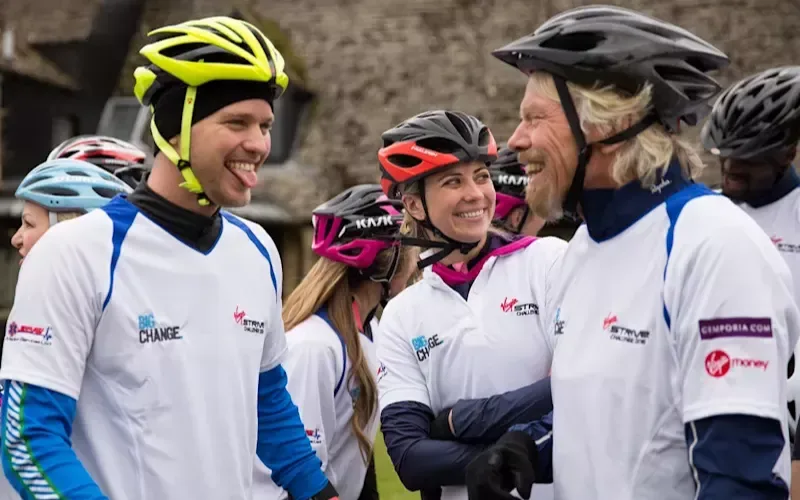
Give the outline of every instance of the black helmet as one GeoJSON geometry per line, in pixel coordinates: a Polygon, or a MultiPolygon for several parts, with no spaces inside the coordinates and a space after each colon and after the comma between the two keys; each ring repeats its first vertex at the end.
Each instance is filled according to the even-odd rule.
{"type": "Polygon", "coordinates": [[[418,180],[456,164],[477,161],[489,163],[496,159],[497,147],[495,140],[489,128],[476,117],[458,111],[438,110],[425,112],[414,116],[386,131],[382,135],[383,146],[378,153],[382,176],[381,184],[387,196],[394,198],[399,197],[399,185],[418,180]]]}
{"type": "Polygon", "coordinates": [[[748,77],[730,87],[718,99],[702,131],[703,146],[714,155],[746,160],[779,155],[795,148],[800,137],[800,65],[770,69],[748,77]]]}
{"type": "Polygon", "coordinates": [[[589,87],[597,83],[608,84],[634,94],[648,82],[653,88],[653,105],[660,121],[671,131],[675,130],[679,120],[695,126],[710,110],[709,102],[721,89],[719,84],[705,73],[726,67],[729,63],[727,56],[715,47],[682,28],[635,11],[613,6],[599,5],[572,9],[557,15],[547,21],[532,34],[521,38],[493,52],[494,56],[526,73],[539,70],[559,76],[568,81],[589,87]]]}
{"type": "Polygon", "coordinates": [[[585,172],[592,150],[580,127],[580,121],[567,86],[567,81],[586,86],[600,84],[611,85],[626,92],[635,93],[648,83],[653,87],[652,99],[653,111],[629,128],[597,143],[614,144],[630,139],[658,121],[670,132],[676,132],[681,121],[694,126],[711,110],[708,103],[720,90],[719,85],[705,73],[723,68],[729,63],[727,56],[713,46],[685,30],[672,24],[652,18],[638,12],[618,7],[602,5],[576,8],[557,15],[544,23],[532,34],[521,38],[493,52],[494,56],[527,74],[536,71],[543,71],[552,75],[563,108],[579,150],[578,165],[563,207],[566,213],[577,219],[577,207],[583,188],[585,172]]]}
{"type": "MultiPolygon", "coordinates": [[[[402,122],[382,134],[383,146],[377,153],[382,174],[381,185],[384,193],[393,198],[399,197],[399,185],[419,181],[432,174],[446,169],[457,164],[476,161],[485,162],[487,166],[497,158],[497,144],[489,128],[476,117],[456,111],[437,110],[421,113],[402,122]]],[[[406,237],[402,240],[404,244],[430,248],[441,248],[439,252],[419,261],[419,269],[445,258],[455,249],[466,255],[481,242],[460,242],[446,235],[433,225],[428,214],[425,190],[420,192],[425,218],[420,223],[444,241],[436,241],[406,237]]]]}

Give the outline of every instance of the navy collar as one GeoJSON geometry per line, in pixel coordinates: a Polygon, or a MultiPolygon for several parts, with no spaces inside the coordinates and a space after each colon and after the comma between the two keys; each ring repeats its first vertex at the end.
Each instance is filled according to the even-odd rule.
{"type": "Polygon", "coordinates": [[[782,176],[771,189],[760,195],[747,199],[746,203],[754,208],[759,208],[774,203],[787,195],[795,189],[800,186],[800,179],[793,165],[790,165],[782,176]]]}
{"type": "Polygon", "coordinates": [[[597,242],[608,240],[623,232],[673,194],[692,184],[683,174],[682,169],[677,160],[673,160],[664,174],[658,176],[655,185],[650,188],[644,188],[639,181],[634,181],[616,189],[587,189],[582,193],[581,204],[583,215],[590,237],[597,242]]]}

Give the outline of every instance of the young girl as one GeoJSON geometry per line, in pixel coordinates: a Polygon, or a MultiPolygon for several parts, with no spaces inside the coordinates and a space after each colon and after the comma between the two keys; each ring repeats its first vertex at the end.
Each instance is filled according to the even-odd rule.
{"type": "MultiPolygon", "coordinates": [[[[404,288],[413,270],[410,251],[401,248],[397,242],[402,203],[385,198],[378,185],[360,185],[349,189],[314,210],[312,217],[314,227],[313,250],[320,258],[285,302],[283,313],[288,343],[288,354],[283,364],[288,376],[288,388],[306,426],[306,433],[323,465],[323,469],[343,500],[377,498],[377,488],[372,468],[372,449],[378,428],[376,384],[384,374],[375,357],[372,334],[376,309],[404,288]]],[[[256,479],[256,498],[283,499],[288,495],[259,472],[256,479]]]]}
{"type": "MultiPolygon", "coordinates": [[[[423,490],[423,496],[433,498],[437,489],[442,486],[441,498],[466,500],[465,467],[483,447],[429,438],[433,417],[463,398],[481,398],[521,388],[547,377],[549,371],[550,347],[539,311],[545,307],[548,282],[566,243],[556,238],[509,237],[490,230],[497,198],[487,166],[497,158],[497,146],[489,129],[474,116],[452,111],[431,111],[411,118],[382,134],[384,145],[378,155],[383,174],[382,185],[389,197],[402,198],[409,243],[430,247],[420,264],[432,266],[425,269],[423,279],[397,296],[385,310],[377,339],[377,354],[386,372],[379,384],[382,430],[391,459],[403,484],[410,490],[423,490]]],[[[552,497],[552,490],[545,486],[533,493],[536,499],[552,497]]]]}

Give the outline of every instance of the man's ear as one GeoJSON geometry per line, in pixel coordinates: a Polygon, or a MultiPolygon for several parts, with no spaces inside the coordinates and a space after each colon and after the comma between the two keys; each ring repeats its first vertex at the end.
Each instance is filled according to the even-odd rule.
{"type": "Polygon", "coordinates": [[[424,221],[426,217],[421,197],[415,194],[402,194],[402,200],[405,209],[415,220],[424,221]]]}

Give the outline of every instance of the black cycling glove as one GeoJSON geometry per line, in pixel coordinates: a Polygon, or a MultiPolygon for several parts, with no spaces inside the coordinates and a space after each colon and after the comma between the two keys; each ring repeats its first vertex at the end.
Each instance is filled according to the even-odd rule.
{"type": "Polygon", "coordinates": [[[429,435],[432,439],[441,440],[454,440],[455,436],[451,431],[449,419],[452,409],[448,408],[441,411],[431,422],[429,435]]]}
{"type": "Polygon", "coordinates": [[[537,449],[536,444],[532,437],[526,433],[519,431],[513,431],[503,435],[497,442],[477,457],[467,466],[466,477],[469,500],[483,500],[514,499],[510,492],[516,489],[522,498],[529,498],[535,479],[535,469],[537,458],[537,449]]]}
{"type": "MultiPolygon", "coordinates": [[[[329,481],[324,488],[318,493],[316,495],[312,496],[310,500],[339,500],[339,496],[338,493],[329,481]]],[[[288,495],[288,500],[294,500],[291,494],[288,495]]]]}

